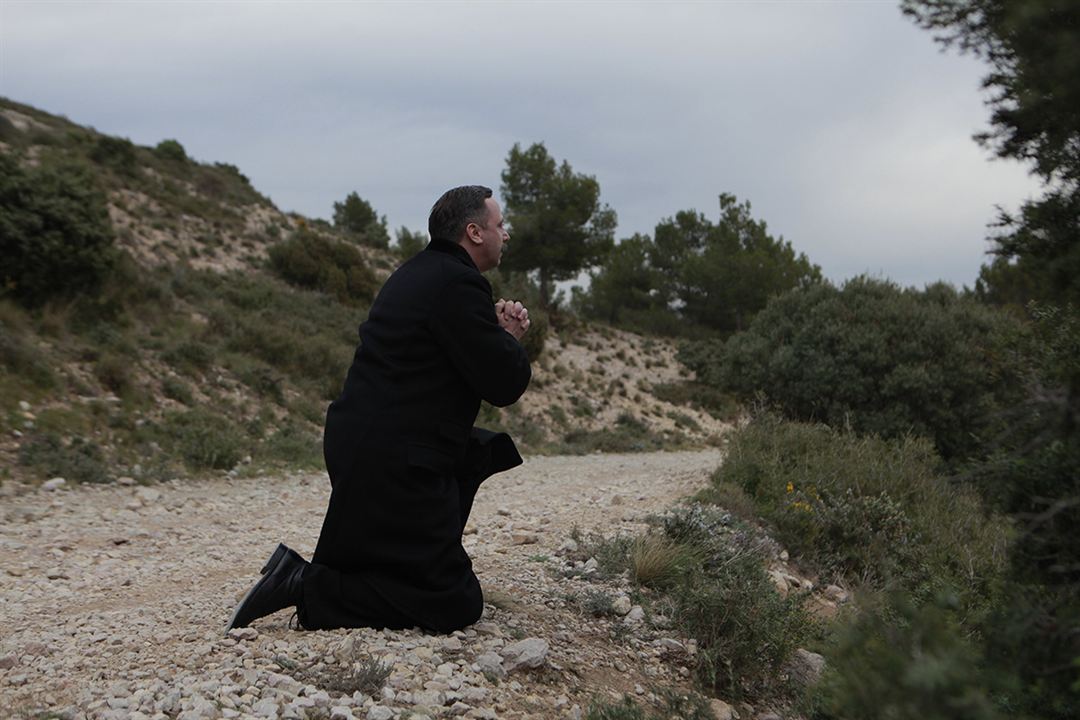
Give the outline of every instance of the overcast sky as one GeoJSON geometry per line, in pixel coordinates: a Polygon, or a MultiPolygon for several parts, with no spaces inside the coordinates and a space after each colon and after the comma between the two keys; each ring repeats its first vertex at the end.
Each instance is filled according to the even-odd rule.
{"type": "Polygon", "coordinates": [[[866,271],[916,287],[940,279],[971,285],[983,260],[995,203],[1011,209],[1039,190],[1022,165],[993,160],[970,138],[989,117],[978,84],[986,69],[974,59],[941,52],[930,36],[902,16],[896,2],[344,2],[64,2],[0,0],[0,94],[145,145],[176,137],[197,160],[234,163],[281,208],[329,219],[333,202],[355,190],[396,226],[426,230],[426,212],[442,190],[474,182],[497,187],[511,145],[543,141],[552,155],[600,181],[602,199],[619,214],[618,238],[652,230],[658,221],[684,209],[697,209],[715,221],[721,191],[752,202],[753,212],[837,281],[866,271]]]}

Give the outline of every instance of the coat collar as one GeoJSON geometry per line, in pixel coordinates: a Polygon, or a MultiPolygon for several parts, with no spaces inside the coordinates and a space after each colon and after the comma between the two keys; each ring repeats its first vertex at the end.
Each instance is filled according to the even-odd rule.
{"type": "Polygon", "coordinates": [[[457,258],[469,266],[479,271],[468,252],[458,243],[453,242],[441,239],[432,239],[429,243],[426,249],[437,252],[445,253],[457,258]]]}

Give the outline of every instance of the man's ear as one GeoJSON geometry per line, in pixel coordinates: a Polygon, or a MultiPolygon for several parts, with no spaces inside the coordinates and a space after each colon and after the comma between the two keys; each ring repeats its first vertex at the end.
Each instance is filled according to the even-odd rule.
{"type": "Polygon", "coordinates": [[[468,240],[474,244],[479,245],[483,243],[483,239],[481,234],[479,225],[475,223],[469,223],[466,227],[466,236],[468,240]]]}

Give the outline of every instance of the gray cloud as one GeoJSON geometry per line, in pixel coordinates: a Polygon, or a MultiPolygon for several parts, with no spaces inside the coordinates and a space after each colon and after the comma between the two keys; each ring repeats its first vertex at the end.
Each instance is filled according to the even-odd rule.
{"type": "Polygon", "coordinates": [[[650,231],[659,219],[692,207],[716,218],[718,193],[728,191],[752,202],[755,213],[838,280],[868,270],[910,285],[942,279],[971,284],[983,259],[985,226],[993,217],[995,202],[1011,208],[1038,188],[1019,166],[992,162],[969,138],[987,119],[977,87],[983,69],[972,59],[941,54],[928,35],[904,20],[894,4],[870,2],[688,3],[238,3],[31,3],[6,0],[0,6],[0,93],[147,145],[175,136],[199,159],[233,162],[283,208],[328,217],[332,202],[356,189],[396,226],[425,227],[427,208],[444,188],[468,181],[498,185],[506,153],[514,142],[545,141],[552,154],[600,180],[604,200],[620,214],[619,236],[650,231]]]}

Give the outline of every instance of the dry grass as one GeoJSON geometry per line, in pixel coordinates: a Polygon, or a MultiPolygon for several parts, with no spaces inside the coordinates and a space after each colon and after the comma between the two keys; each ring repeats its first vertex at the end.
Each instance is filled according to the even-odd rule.
{"type": "Polygon", "coordinates": [[[693,551],[686,546],[675,542],[666,536],[658,533],[648,533],[635,539],[630,548],[629,561],[633,580],[642,585],[657,588],[669,587],[675,584],[681,573],[685,571],[691,563],[693,551]]]}

